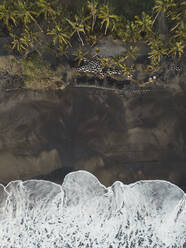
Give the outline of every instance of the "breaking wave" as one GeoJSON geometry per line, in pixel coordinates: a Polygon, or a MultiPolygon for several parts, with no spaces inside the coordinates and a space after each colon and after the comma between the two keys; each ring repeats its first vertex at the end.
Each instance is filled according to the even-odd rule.
{"type": "Polygon", "coordinates": [[[107,188],[100,183],[97,178],[88,172],[84,171],[76,171],[78,172],[69,173],[65,178],[62,186],[48,181],[39,180],[17,181],[10,182],[6,187],[0,185],[0,248],[36,248],[76,248],[80,247],[85,248],[138,248],[162,248],[182,248],[186,242],[186,194],[177,186],[165,181],[156,180],[154,181],[140,181],[130,185],[126,185],[118,181],[111,186],[107,188]]]}

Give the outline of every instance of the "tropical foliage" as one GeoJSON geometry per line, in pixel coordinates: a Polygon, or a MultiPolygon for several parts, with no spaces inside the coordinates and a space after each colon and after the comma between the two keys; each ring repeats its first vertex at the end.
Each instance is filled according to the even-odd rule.
{"type": "Polygon", "coordinates": [[[94,29],[94,25],[95,27],[98,11],[98,2],[95,0],[91,0],[93,1],[88,1],[88,5],[87,6],[90,12],[90,15],[92,19],[92,23],[91,28],[92,32],[94,29]]]}
{"type": "Polygon", "coordinates": [[[112,10],[109,6],[108,4],[104,4],[100,7],[99,14],[98,16],[101,21],[101,28],[102,28],[104,24],[105,26],[105,32],[104,30],[105,36],[109,27],[111,28],[111,32],[112,31],[115,29],[116,23],[119,19],[119,17],[118,16],[113,14],[112,10]]]}
{"type": "MultiPolygon", "coordinates": [[[[136,52],[136,42],[143,41],[150,47],[149,57],[151,61],[150,67],[157,69],[164,55],[170,55],[174,57],[181,57],[185,51],[186,37],[186,4],[184,0],[128,0],[124,1],[116,0],[80,0],[76,1],[50,0],[0,0],[0,28],[12,38],[10,47],[21,55],[24,55],[32,47],[39,43],[42,37],[45,37],[46,44],[56,51],[63,53],[79,39],[79,47],[76,53],[76,60],[79,65],[86,53],[80,48],[87,44],[94,45],[100,37],[107,35],[119,38],[124,42],[128,44],[128,50],[124,56],[118,60],[118,64],[126,72],[126,68],[125,62],[130,59],[134,60],[136,52]],[[160,19],[166,23],[168,30],[167,34],[162,34],[159,29],[160,23],[160,19]],[[128,9],[132,9],[132,13],[126,12],[126,4],[128,4],[128,9]]],[[[102,58],[103,65],[107,65],[108,61],[104,58],[102,58]]]]}

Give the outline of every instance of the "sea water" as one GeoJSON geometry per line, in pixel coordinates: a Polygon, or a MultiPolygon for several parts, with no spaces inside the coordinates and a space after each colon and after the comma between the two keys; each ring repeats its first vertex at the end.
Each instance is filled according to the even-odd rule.
{"type": "Polygon", "coordinates": [[[48,181],[39,180],[17,181],[10,182],[6,187],[0,185],[0,248],[74,248],[78,247],[87,248],[152,248],[182,248],[186,242],[186,194],[178,187],[166,181],[155,180],[153,181],[141,181],[128,185],[126,185],[118,181],[111,186],[107,188],[99,182],[97,178],[88,172],[84,171],[76,171],[68,174],[65,178],[62,186],[48,181]]]}

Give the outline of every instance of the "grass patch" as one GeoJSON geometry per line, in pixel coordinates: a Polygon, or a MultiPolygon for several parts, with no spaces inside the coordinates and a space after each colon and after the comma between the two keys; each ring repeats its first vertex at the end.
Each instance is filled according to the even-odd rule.
{"type": "Polygon", "coordinates": [[[25,59],[25,58],[21,59],[22,73],[22,74],[24,78],[25,86],[26,88],[39,89],[59,89],[60,87],[64,87],[64,83],[62,79],[62,66],[58,66],[56,70],[52,69],[43,58],[36,53],[32,53],[34,54],[29,55],[29,57],[25,59]]]}

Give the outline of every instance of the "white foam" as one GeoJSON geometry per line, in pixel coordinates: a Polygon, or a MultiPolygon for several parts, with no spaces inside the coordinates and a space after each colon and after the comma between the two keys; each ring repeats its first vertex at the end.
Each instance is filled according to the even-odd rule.
{"type": "Polygon", "coordinates": [[[0,185],[0,248],[31,248],[35,247],[46,248],[74,248],[78,247],[107,248],[130,248],[134,247],[145,248],[155,247],[160,248],[182,248],[186,240],[186,195],[180,188],[166,181],[140,181],[129,185],[125,185],[120,182],[115,182],[111,187],[107,188],[101,184],[96,177],[85,171],[79,171],[68,174],[65,178],[62,186],[51,182],[39,180],[17,181],[10,182],[6,188],[0,185]]]}

